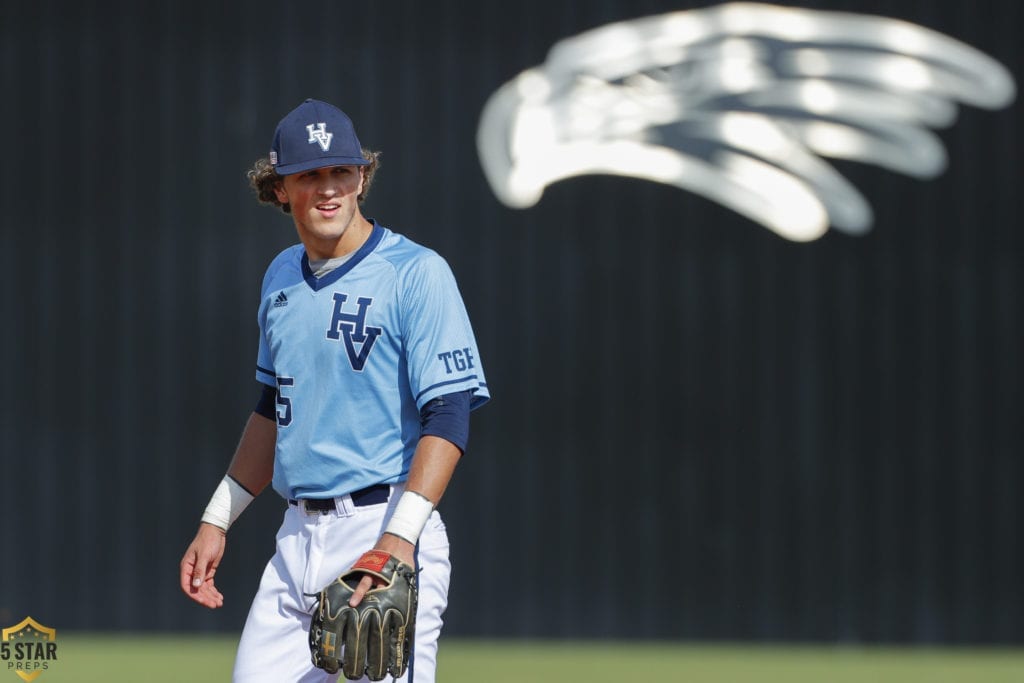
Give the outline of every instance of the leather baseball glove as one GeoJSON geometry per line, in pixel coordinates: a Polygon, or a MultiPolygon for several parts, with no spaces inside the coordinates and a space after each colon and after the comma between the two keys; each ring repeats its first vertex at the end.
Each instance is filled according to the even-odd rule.
{"type": "Polygon", "coordinates": [[[347,679],[356,680],[366,675],[372,681],[382,681],[388,673],[396,679],[404,674],[408,664],[411,647],[414,640],[417,603],[416,573],[414,568],[383,551],[372,550],[367,552],[346,572],[320,591],[310,627],[309,640],[313,664],[329,673],[336,673],[340,668],[347,679]],[[385,583],[368,591],[357,607],[350,607],[348,603],[362,577],[367,574],[376,577],[385,583]]]}

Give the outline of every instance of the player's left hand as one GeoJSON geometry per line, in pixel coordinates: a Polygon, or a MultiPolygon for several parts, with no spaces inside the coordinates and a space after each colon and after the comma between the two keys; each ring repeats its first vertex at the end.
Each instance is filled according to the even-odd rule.
{"type": "MultiPolygon", "coordinates": [[[[410,566],[415,566],[414,562],[415,546],[407,541],[391,534],[384,533],[373,549],[386,552],[410,566]]],[[[384,584],[383,580],[372,575],[367,574],[361,579],[349,601],[351,607],[357,607],[367,592],[373,588],[384,584]]]]}
{"type": "Polygon", "coordinates": [[[389,674],[396,679],[403,676],[407,668],[415,635],[415,626],[418,596],[416,571],[413,567],[384,551],[372,550],[363,554],[350,570],[341,575],[318,593],[309,629],[309,642],[312,664],[332,674],[342,670],[347,679],[356,680],[365,677],[372,681],[381,681],[389,674]],[[350,606],[350,599],[354,592],[353,582],[360,574],[377,576],[382,583],[357,607],[350,606]]]}

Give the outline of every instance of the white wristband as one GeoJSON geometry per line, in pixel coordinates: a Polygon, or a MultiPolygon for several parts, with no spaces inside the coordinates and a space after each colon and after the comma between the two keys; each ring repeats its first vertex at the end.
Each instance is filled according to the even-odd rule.
{"type": "Polygon", "coordinates": [[[398,502],[386,528],[384,532],[394,535],[415,545],[426,523],[434,508],[433,503],[422,495],[412,491],[405,491],[398,502]]]}
{"type": "Polygon", "coordinates": [[[211,524],[227,531],[248,505],[254,500],[254,496],[247,491],[232,478],[226,475],[216,489],[200,521],[211,524]]]}

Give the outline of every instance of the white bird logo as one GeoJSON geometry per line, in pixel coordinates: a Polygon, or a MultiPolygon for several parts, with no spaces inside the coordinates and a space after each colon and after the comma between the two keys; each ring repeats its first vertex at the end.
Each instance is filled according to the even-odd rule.
{"type": "Polygon", "coordinates": [[[873,225],[872,209],[861,193],[821,157],[870,163],[917,178],[935,177],[946,168],[946,152],[940,139],[930,129],[953,125],[959,102],[989,109],[1003,108],[1015,98],[1015,82],[1006,68],[991,57],[949,36],[900,20],[875,16],[732,2],[705,9],[675,12],[606,25],[555,43],[543,65],[523,72],[492,94],[482,113],[476,140],[482,165],[495,195],[510,208],[526,208],[537,204],[546,185],[572,176],[600,173],[637,177],[673,185],[706,196],[795,241],[819,238],[831,226],[849,234],[863,234],[873,225]]]}

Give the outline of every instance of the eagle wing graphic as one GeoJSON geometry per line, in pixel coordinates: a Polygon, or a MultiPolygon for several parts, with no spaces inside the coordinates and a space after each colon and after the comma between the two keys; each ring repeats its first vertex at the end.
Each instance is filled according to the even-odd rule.
{"type": "Polygon", "coordinates": [[[941,139],[931,130],[953,125],[960,103],[996,110],[1015,98],[1014,78],[1002,64],[972,47],[943,34],[904,21],[876,16],[748,3],[730,3],[704,9],[675,12],[606,25],[556,42],[543,65],[524,71],[493,93],[483,108],[477,135],[478,152],[488,181],[499,200],[513,209],[535,206],[547,185],[572,176],[601,173],[636,177],[669,184],[706,196],[795,241],[819,238],[831,225],[849,234],[869,231],[874,218],[868,201],[824,157],[868,163],[917,178],[935,177],[948,163],[941,139]]]}

